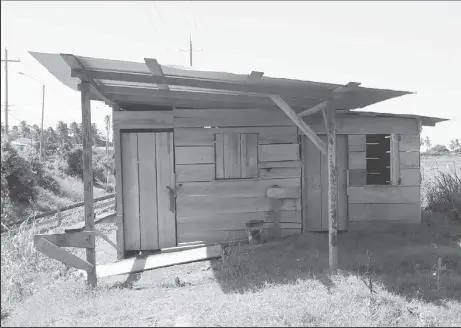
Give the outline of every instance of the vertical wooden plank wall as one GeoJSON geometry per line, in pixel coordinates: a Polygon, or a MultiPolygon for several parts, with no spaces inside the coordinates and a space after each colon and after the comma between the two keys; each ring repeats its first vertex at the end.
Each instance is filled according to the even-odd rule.
{"type": "Polygon", "coordinates": [[[391,126],[388,133],[392,135],[391,153],[395,156],[391,156],[392,184],[376,186],[366,185],[366,154],[365,135],[349,135],[349,184],[348,189],[349,211],[349,218],[351,229],[371,226],[370,223],[419,223],[421,219],[420,198],[420,133],[408,134],[394,134],[391,126]]]}
{"type": "MultiPolygon", "coordinates": [[[[327,156],[323,155],[320,151],[307,137],[303,137],[303,149],[302,154],[304,166],[303,197],[305,202],[304,207],[304,231],[328,231],[328,183],[329,179],[328,172],[328,160],[327,156]]],[[[337,135],[336,141],[337,149],[337,169],[338,189],[337,193],[338,201],[337,207],[338,225],[338,230],[347,230],[348,226],[347,213],[347,197],[346,193],[347,183],[347,135],[337,135]]],[[[324,135],[319,135],[320,139],[327,143],[327,137],[324,135]]]]}
{"type": "MultiPolygon", "coordinates": [[[[139,206],[134,205],[134,198],[139,200],[137,195],[132,195],[125,191],[126,196],[124,198],[124,190],[130,189],[130,184],[138,183],[135,173],[129,164],[122,164],[122,152],[132,152],[136,149],[133,142],[132,147],[122,144],[130,141],[125,140],[123,131],[135,130],[140,131],[147,129],[158,129],[173,128],[173,115],[172,111],[127,111],[121,110],[117,104],[114,104],[112,113],[115,155],[116,179],[116,197],[117,229],[117,245],[119,249],[117,256],[120,259],[124,258],[126,250],[135,249],[140,249],[139,229],[137,235],[138,241],[135,241],[134,233],[131,241],[126,239],[125,230],[125,226],[132,225],[130,217],[139,215],[139,206]],[[128,167],[128,173],[122,174],[122,167],[124,172],[127,165],[128,167]],[[133,178],[130,178],[130,171],[133,178]]],[[[133,160],[137,160],[137,153],[132,155],[128,154],[133,160]]],[[[123,159],[123,161],[128,161],[128,159],[123,159]]],[[[136,231],[136,222],[134,226],[136,231]]],[[[137,223],[139,227],[139,219],[137,223]]],[[[154,240],[149,241],[154,243],[154,240]]]]}
{"type": "MultiPolygon", "coordinates": [[[[421,218],[420,203],[420,166],[419,139],[420,129],[417,119],[397,117],[374,117],[340,114],[336,116],[337,135],[347,135],[347,152],[348,157],[347,170],[347,181],[337,181],[347,185],[347,200],[349,229],[353,229],[372,225],[378,222],[420,222],[421,218]],[[400,178],[399,185],[371,186],[366,186],[366,134],[389,134],[397,137],[399,154],[399,168],[394,168],[394,176],[398,174],[400,178]]],[[[310,203],[321,204],[317,203],[321,189],[312,170],[305,168],[305,185],[304,190],[308,192],[306,201],[310,203]]],[[[321,118],[305,117],[305,121],[319,135],[325,134],[325,124],[321,118]]],[[[320,206],[313,206],[305,205],[306,214],[320,211],[320,206]]],[[[318,165],[318,161],[315,157],[306,159],[308,165],[318,165]]],[[[320,228],[314,226],[310,227],[306,226],[307,230],[315,230],[320,228]]],[[[339,200],[338,206],[343,206],[344,201],[339,200]]],[[[393,149],[396,149],[395,143],[393,149]]]]}
{"type": "Polygon", "coordinates": [[[169,188],[174,188],[175,184],[174,179],[173,152],[173,134],[169,132],[167,133],[156,133],[157,139],[156,155],[157,163],[157,182],[158,204],[158,219],[159,241],[159,248],[166,248],[176,246],[176,233],[175,210],[174,198],[170,196],[169,188]]]}
{"type": "Polygon", "coordinates": [[[138,135],[135,133],[121,133],[122,164],[123,170],[122,180],[123,216],[124,226],[130,226],[130,229],[124,229],[125,250],[129,251],[141,249],[140,228],[139,214],[140,210],[138,162],[138,135]]]}
{"type": "Polygon", "coordinates": [[[137,152],[139,172],[139,176],[137,178],[139,182],[139,192],[138,196],[139,208],[140,246],[140,250],[150,250],[159,248],[159,230],[157,225],[158,219],[157,206],[158,208],[157,193],[157,183],[158,185],[157,170],[158,167],[156,155],[157,143],[156,133],[151,132],[145,133],[131,133],[127,135],[137,135],[138,142],[137,145],[138,152],[137,152]]]}
{"type": "MultiPolygon", "coordinates": [[[[301,172],[297,128],[281,111],[261,110],[218,110],[174,109],[174,131],[176,159],[177,207],[177,227],[178,243],[195,241],[214,242],[222,242],[247,238],[245,232],[245,222],[254,219],[261,219],[265,221],[265,236],[277,234],[275,226],[281,227],[281,235],[301,232],[300,180],[301,172]],[[259,177],[254,179],[236,179],[216,180],[216,171],[222,172],[224,163],[216,163],[215,149],[222,152],[226,142],[235,145],[225,133],[248,133],[257,134],[258,146],[257,152],[259,177]],[[267,190],[273,187],[285,188],[296,191],[288,198],[275,199],[267,197],[267,190]]],[[[225,158],[230,162],[243,160],[240,158],[225,158]]]]}

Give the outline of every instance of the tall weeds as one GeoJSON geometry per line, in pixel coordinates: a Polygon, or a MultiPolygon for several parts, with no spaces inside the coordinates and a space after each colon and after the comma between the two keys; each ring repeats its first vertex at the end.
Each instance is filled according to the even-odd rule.
{"type": "Polygon", "coordinates": [[[435,176],[433,181],[427,186],[426,197],[426,201],[427,205],[426,209],[432,212],[444,213],[452,217],[454,221],[461,221],[461,173],[454,169],[453,171],[448,173],[440,172],[439,175],[435,176]]]}

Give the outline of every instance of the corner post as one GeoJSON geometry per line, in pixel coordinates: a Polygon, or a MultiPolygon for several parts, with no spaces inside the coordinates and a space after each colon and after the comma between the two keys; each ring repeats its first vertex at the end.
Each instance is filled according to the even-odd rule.
{"type": "MultiPolygon", "coordinates": [[[[80,85],[82,111],[83,157],[83,169],[84,191],[84,206],[85,228],[86,231],[94,231],[93,181],[92,162],[92,149],[91,126],[91,115],[90,92],[90,82],[86,81],[82,81],[80,85]]],[[[97,283],[96,268],[96,260],[95,247],[91,248],[86,248],[86,254],[87,262],[94,266],[88,273],[87,271],[87,282],[91,287],[96,287],[97,283]]]]}
{"type": "Polygon", "coordinates": [[[334,273],[338,267],[338,237],[337,232],[338,228],[337,205],[337,192],[338,186],[336,152],[336,130],[334,109],[326,107],[323,112],[327,132],[328,144],[327,148],[328,162],[328,175],[329,179],[328,188],[328,211],[329,233],[329,264],[330,272],[334,273]]]}
{"type": "Polygon", "coordinates": [[[120,106],[116,103],[112,106],[113,134],[113,140],[115,159],[115,175],[116,183],[115,187],[116,193],[116,220],[117,230],[116,234],[117,252],[117,259],[120,260],[125,257],[124,236],[123,204],[122,187],[122,177],[121,140],[121,136],[120,129],[117,123],[116,118],[116,112],[120,112],[120,106]]]}

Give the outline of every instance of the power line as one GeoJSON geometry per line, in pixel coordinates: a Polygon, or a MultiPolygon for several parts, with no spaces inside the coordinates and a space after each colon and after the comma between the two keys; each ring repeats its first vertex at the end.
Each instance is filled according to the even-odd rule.
{"type": "Polygon", "coordinates": [[[198,35],[198,23],[196,19],[195,12],[193,8],[193,2],[194,1],[190,0],[190,5],[191,9],[190,11],[192,16],[193,24],[194,22],[195,31],[198,35]]]}
{"type": "Polygon", "coordinates": [[[153,5],[154,9],[162,22],[164,22],[164,21],[161,15],[160,14],[160,13],[154,1],[149,2],[153,5]]]}
{"type": "MultiPolygon", "coordinates": [[[[149,20],[152,24],[154,28],[158,34],[159,36],[161,33],[161,32],[157,25],[155,24],[155,20],[150,11],[149,10],[148,6],[145,2],[141,2],[143,3],[144,11],[147,13],[149,20]]],[[[162,17],[159,12],[154,2],[151,2],[154,7],[154,11],[155,10],[157,15],[160,19],[163,23],[164,22],[162,17]]],[[[167,53],[171,58],[171,53],[169,48],[168,45],[165,45],[165,48],[167,52],[167,53]]]]}

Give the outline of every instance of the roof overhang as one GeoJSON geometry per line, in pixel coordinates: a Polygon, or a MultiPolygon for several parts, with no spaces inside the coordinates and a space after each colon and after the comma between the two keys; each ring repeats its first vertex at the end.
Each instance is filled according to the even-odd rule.
{"type": "MultiPolygon", "coordinates": [[[[82,80],[91,81],[91,99],[104,101],[110,105],[116,102],[123,110],[144,105],[151,106],[169,106],[191,108],[218,108],[239,109],[252,108],[277,109],[278,107],[271,98],[272,94],[279,96],[298,113],[317,106],[327,99],[337,110],[353,110],[411,93],[411,92],[359,87],[359,83],[354,83],[354,88],[346,92],[340,97],[331,97],[335,91],[341,89],[345,85],[279,78],[265,77],[263,72],[252,72],[248,75],[188,69],[158,64],[157,59],[145,58],[144,63],[94,58],[64,54],[57,54],[30,52],[30,54],[61,82],[76,91],[82,80]]],[[[431,125],[444,120],[435,118],[423,118],[422,125],[431,125]]]]}

